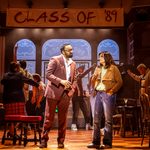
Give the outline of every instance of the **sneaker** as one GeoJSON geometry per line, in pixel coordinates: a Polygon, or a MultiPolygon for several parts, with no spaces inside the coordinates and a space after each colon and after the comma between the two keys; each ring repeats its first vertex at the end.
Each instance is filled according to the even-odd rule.
{"type": "Polygon", "coordinates": [[[113,147],[110,145],[106,145],[102,144],[101,146],[100,144],[100,149],[111,149],[113,147]]]}
{"type": "Polygon", "coordinates": [[[41,144],[38,146],[41,148],[47,148],[47,144],[46,140],[42,139],[44,140],[41,140],[41,144]]]}
{"type": "Polygon", "coordinates": [[[101,147],[99,146],[101,145],[92,143],[88,145],[87,144],[87,148],[94,148],[99,149],[101,147]]]}
{"type": "Polygon", "coordinates": [[[64,148],[64,144],[62,143],[58,143],[58,148],[64,149],[62,148],[64,148]]]}
{"type": "Polygon", "coordinates": [[[76,131],[78,130],[76,124],[72,124],[71,126],[71,130],[76,131]]]}
{"type": "Polygon", "coordinates": [[[87,129],[85,130],[92,130],[93,129],[89,123],[87,123],[85,128],[87,129]]]}

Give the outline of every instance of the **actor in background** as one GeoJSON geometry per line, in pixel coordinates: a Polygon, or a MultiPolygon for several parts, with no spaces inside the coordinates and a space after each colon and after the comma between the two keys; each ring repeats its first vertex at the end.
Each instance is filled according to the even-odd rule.
{"type": "Polygon", "coordinates": [[[82,112],[84,116],[86,126],[85,127],[86,130],[90,130],[91,128],[90,122],[91,120],[90,114],[90,110],[88,110],[88,108],[84,98],[84,94],[82,82],[83,77],[84,77],[91,71],[96,67],[96,64],[95,64],[88,69],[84,71],[85,67],[84,65],[81,66],[77,68],[77,87],[73,96],[72,100],[73,116],[72,121],[71,130],[77,131],[79,129],[77,128],[78,120],[79,110],[81,109],[82,112]]]}
{"type": "Polygon", "coordinates": [[[31,102],[33,104],[35,104],[35,115],[37,116],[41,116],[42,118],[42,120],[40,126],[43,127],[44,118],[45,108],[46,100],[44,95],[45,93],[46,86],[42,80],[40,75],[36,73],[34,75],[33,73],[33,78],[35,82],[39,83],[39,88],[37,88],[33,86],[32,92],[33,91],[31,102]]]}
{"type": "MultiPolygon", "coordinates": [[[[27,68],[27,64],[26,60],[21,60],[19,61],[20,67],[20,72],[25,76],[28,78],[33,79],[32,74],[25,68],[27,68]]],[[[26,104],[29,100],[29,84],[24,83],[23,92],[24,90],[25,99],[26,104]]],[[[17,57],[18,45],[17,43],[14,47],[13,52],[13,58],[14,56],[13,61],[16,62],[17,62],[17,57]]]]}
{"type": "Polygon", "coordinates": [[[150,69],[144,64],[142,63],[138,65],[137,68],[137,69],[140,74],[141,75],[137,75],[131,72],[131,70],[129,70],[127,71],[130,76],[136,81],[140,83],[139,97],[141,94],[145,94],[144,93],[148,95],[148,96],[150,100],[150,69]]]}

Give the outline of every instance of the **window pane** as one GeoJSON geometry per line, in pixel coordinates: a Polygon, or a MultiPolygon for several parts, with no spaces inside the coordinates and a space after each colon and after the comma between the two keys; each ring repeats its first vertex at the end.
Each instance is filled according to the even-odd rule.
{"type": "Polygon", "coordinates": [[[27,39],[23,39],[19,40],[16,44],[18,44],[17,57],[18,62],[20,60],[26,60],[27,64],[27,65],[26,69],[31,73],[35,73],[36,59],[36,48],[33,42],[27,39]]]}
{"type": "Polygon", "coordinates": [[[63,44],[68,43],[72,45],[73,47],[73,59],[76,60],[91,60],[91,48],[90,44],[86,41],[82,39],[51,39],[53,40],[49,40],[45,42],[42,48],[42,60],[49,60],[49,58],[53,56],[61,54],[60,53],[60,49],[63,44]]]}
{"type": "Polygon", "coordinates": [[[101,41],[98,46],[97,53],[97,58],[99,61],[99,57],[98,54],[102,51],[107,51],[112,55],[113,59],[117,62],[119,61],[119,47],[117,43],[113,40],[109,39],[104,39],[106,40],[101,41]]]}
{"type": "Polygon", "coordinates": [[[35,65],[36,67],[35,61],[27,61],[27,65],[26,69],[32,74],[35,73],[35,65]]]}
{"type": "Polygon", "coordinates": [[[35,60],[36,58],[36,48],[33,42],[27,39],[24,39],[20,40],[17,42],[18,46],[17,55],[17,59],[21,60],[25,59],[26,60],[35,60]]]}

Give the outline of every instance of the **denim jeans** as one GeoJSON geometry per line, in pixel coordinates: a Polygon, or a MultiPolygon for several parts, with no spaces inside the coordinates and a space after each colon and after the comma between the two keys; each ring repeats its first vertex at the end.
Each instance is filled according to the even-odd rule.
{"type": "Polygon", "coordinates": [[[97,92],[95,104],[94,120],[93,143],[99,145],[100,145],[101,141],[100,130],[102,127],[102,122],[105,121],[104,128],[104,133],[103,144],[112,146],[112,122],[113,122],[112,118],[115,106],[116,98],[116,94],[110,95],[109,95],[105,92],[97,92]]]}

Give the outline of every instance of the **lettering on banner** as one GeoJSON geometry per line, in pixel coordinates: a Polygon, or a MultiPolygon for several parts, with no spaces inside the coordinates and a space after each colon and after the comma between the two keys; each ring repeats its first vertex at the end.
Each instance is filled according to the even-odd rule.
{"type": "Polygon", "coordinates": [[[85,25],[92,26],[106,26],[123,26],[123,20],[121,15],[119,15],[118,10],[120,13],[120,10],[114,9],[104,9],[100,10],[96,9],[91,10],[93,9],[86,10],[88,9],[82,10],[78,10],[80,9],[74,10],[76,9],[66,11],[66,10],[59,9],[61,10],[56,9],[52,10],[34,10],[17,10],[13,11],[13,9],[7,11],[7,26],[31,26],[49,26],[47,27],[54,26],[59,26],[63,27],[72,26],[87,26],[85,25]]]}

